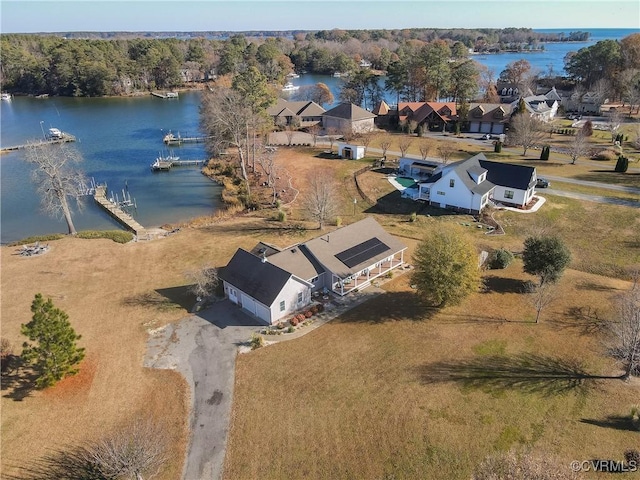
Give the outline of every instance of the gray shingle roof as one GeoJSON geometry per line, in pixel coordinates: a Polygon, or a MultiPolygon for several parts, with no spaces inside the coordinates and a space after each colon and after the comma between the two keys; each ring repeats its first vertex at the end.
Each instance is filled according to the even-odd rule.
{"type": "Polygon", "coordinates": [[[304,244],[293,246],[283,250],[269,257],[269,261],[283,269],[294,274],[298,277],[308,281],[313,278],[324,272],[323,268],[308,250],[304,244]]]}
{"type": "Polygon", "coordinates": [[[374,118],[376,117],[376,115],[356,105],[349,103],[342,103],[330,110],[324,112],[323,116],[333,117],[351,120],[353,121],[374,118]]]}
{"type": "Polygon", "coordinates": [[[342,278],[349,276],[399,251],[406,249],[405,245],[383,229],[372,217],[368,217],[363,220],[336,230],[309,241],[304,244],[308,250],[324,268],[342,278]],[[339,260],[336,255],[350,248],[360,244],[375,237],[384,243],[388,248],[374,256],[356,265],[349,267],[339,260]]]}
{"type": "Polygon", "coordinates": [[[270,306],[273,303],[284,286],[293,275],[268,261],[263,262],[262,259],[242,249],[238,249],[228,264],[219,275],[222,279],[266,306],[270,306]]]}

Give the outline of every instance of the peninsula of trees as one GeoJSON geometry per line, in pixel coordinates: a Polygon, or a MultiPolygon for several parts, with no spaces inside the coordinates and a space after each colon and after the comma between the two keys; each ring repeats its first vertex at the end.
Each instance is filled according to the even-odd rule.
{"type": "Polygon", "coordinates": [[[5,34],[0,37],[0,79],[4,89],[16,94],[46,94],[66,96],[90,96],[123,95],[160,88],[175,88],[255,66],[272,82],[280,82],[292,71],[328,74],[355,70],[363,59],[369,62],[373,70],[386,71],[416,57],[427,45],[439,45],[447,48],[442,53],[454,58],[466,58],[469,52],[527,51],[541,49],[542,42],[587,40],[589,34],[585,32],[555,33],[540,33],[529,29],[508,28],[504,29],[481,29],[325,30],[312,32],[302,31],[270,32],[126,32],[95,33],[85,32],[50,34],[5,34]]]}

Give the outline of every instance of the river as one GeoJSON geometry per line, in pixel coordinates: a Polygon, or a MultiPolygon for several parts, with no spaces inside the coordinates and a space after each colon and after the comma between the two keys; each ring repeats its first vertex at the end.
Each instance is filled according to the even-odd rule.
{"type": "MultiPolygon", "coordinates": [[[[84,158],[82,169],[98,183],[107,183],[109,191],[120,194],[125,186],[138,205],[133,215],[144,226],[149,227],[187,220],[194,217],[212,214],[219,207],[220,187],[200,173],[199,167],[179,167],[167,172],[151,172],[150,165],[158,155],[170,153],[162,141],[163,135],[170,130],[183,136],[198,136],[200,92],[185,92],[176,100],[164,100],[149,96],[125,98],[49,98],[15,97],[10,102],[2,101],[0,108],[1,135],[0,145],[4,147],[20,144],[39,138],[51,127],[56,127],[77,137],[76,146],[84,158]]],[[[5,244],[32,235],[57,232],[66,233],[66,222],[51,218],[40,212],[39,198],[30,179],[31,166],[24,161],[24,151],[16,151],[0,156],[1,243],[5,244]]],[[[84,202],[84,210],[73,215],[77,230],[122,228],[94,203],[90,197],[84,202]]],[[[204,144],[188,144],[172,149],[173,154],[185,159],[205,159],[204,144]]]]}
{"type": "MultiPolygon", "coordinates": [[[[138,205],[133,215],[142,225],[148,227],[184,221],[197,216],[209,215],[219,207],[220,187],[202,175],[197,167],[174,168],[169,172],[152,173],[149,166],[160,153],[169,154],[161,139],[168,131],[179,132],[184,136],[198,134],[200,92],[185,92],[176,100],[164,100],[148,96],[125,98],[46,98],[16,97],[10,102],[2,101],[0,105],[0,145],[6,147],[42,137],[44,131],[53,126],[78,137],[76,146],[84,157],[83,171],[100,183],[107,183],[110,191],[119,192],[126,186],[138,205]]],[[[4,244],[33,235],[67,231],[63,220],[51,218],[40,212],[39,199],[30,178],[30,167],[24,160],[24,151],[0,155],[0,207],[1,219],[0,242],[4,244]]],[[[476,60],[492,69],[497,77],[508,63],[525,57],[537,71],[546,72],[551,67],[555,73],[563,73],[565,54],[607,39],[619,39],[638,31],[627,29],[594,29],[590,41],[582,42],[545,44],[544,51],[533,53],[508,53],[473,56],[476,60]]],[[[122,228],[88,198],[83,211],[75,214],[76,227],[81,230],[122,228]]],[[[335,98],[334,104],[324,106],[328,109],[338,104],[343,79],[325,75],[305,74],[292,81],[296,85],[312,85],[319,82],[327,84],[335,98]]],[[[184,159],[204,159],[205,153],[202,143],[173,148],[173,153],[184,159]]],[[[387,94],[389,103],[395,103],[395,95],[387,94]]],[[[384,87],[384,76],[378,80],[384,87]]]]}

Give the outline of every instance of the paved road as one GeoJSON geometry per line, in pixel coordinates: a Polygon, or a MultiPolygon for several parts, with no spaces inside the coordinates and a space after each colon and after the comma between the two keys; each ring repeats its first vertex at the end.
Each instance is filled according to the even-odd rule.
{"type": "Polygon", "coordinates": [[[624,206],[640,208],[640,200],[629,200],[612,197],[608,197],[597,195],[586,194],[575,192],[570,192],[549,188],[542,190],[537,190],[538,193],[548,193],[548,194],[589,201],[600,203],[624,206]]]}
{"type": "Polygon", "coordinates": [[[189,384],[191,399],[190,430],[191,436],[182,475],[183,480],[216,480],[221,478],[229,426],[234,380],[234,371],[238,345],[249,340],[252,332],[259,330],[258,324],[225,299],[200,314],[191,316],[176,324],[169,325],[163,329],[152,333],[149,340],[144,365],[148,367],[178,370],[189,384]]]}
{"type": "Polygon", "coordinates": [[[561,182],[586,186],[602,189],[605,189],[618,191],[640,195],[640,188],[631,186],[618,185],[600,182],[587,181],[564,177],[557,176],[543,175],[544,178],[553,181],[561,182]]]}

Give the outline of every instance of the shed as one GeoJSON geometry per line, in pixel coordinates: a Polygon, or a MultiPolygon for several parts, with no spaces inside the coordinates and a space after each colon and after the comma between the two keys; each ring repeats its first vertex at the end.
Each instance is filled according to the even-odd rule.
{"type": "Polygon", "coordinates": [[[343,143],[338,143],[338,153],[341,158],[350,159],[359,159],[364,158],[365,154],[365,147],[358,145],[343,143]]]}

